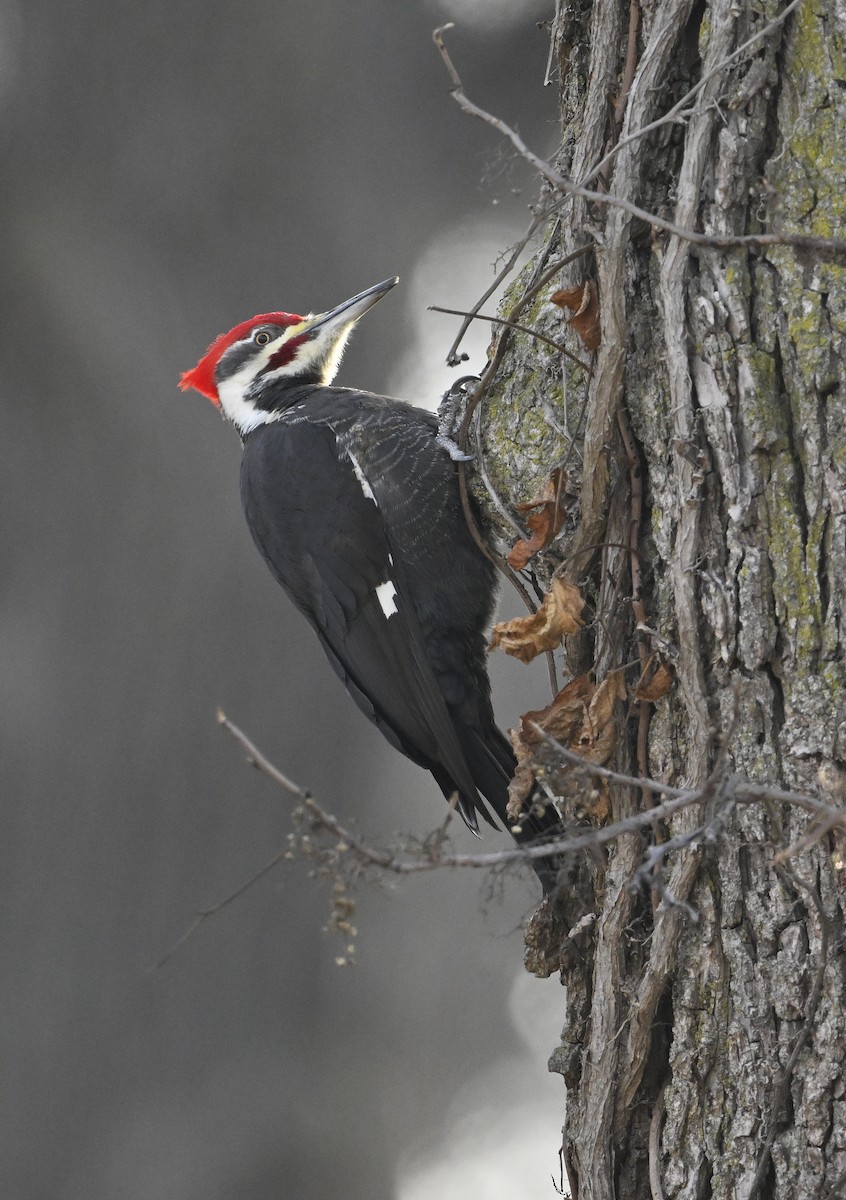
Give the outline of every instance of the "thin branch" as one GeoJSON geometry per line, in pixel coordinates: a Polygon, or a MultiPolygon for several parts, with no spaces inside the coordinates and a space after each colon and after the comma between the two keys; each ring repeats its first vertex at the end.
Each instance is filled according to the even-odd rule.
{"type": "Polygon", "coordinates": [[[619,129],[622,124],[629,95],[637,63],[637,35],[640,22],[640,7],[639,0],[630,0],[630,7],[626,57],[620,92],[614,107],[613,117],[615,128],[619,129]]]}
{"type": "MultiPolygon", "coordinates": [[[[698,800],[703,797],[704,790],[681,789],[652,779],[627,775],[589,761],[565,747],[534,722],[529,722],[529,726],[566,761],[590,774],[607,781],[647,790],[668,796],[679,802],[679,809],[688,806],[681,802],[698,800]]],[[[752,803],[767,801],[791,804],[811,812],[838,817],[836,824],[846,825],[846,807],[831,805],[805,793],[797,793],[761,784],[738,780],[733,783],[735,797],[739,802],[752,803]]],[[[657,820],[665,819],[667,805],[661,805],[648,811],[657,820]]]]}
{"type": "MultiPolygon", "coordinates": [[[[243,749],[248,762],[297,800],[315,830],[326,832],[338,839],[334,852],[351,855],[360,865],[405,876],[442,868],[492,869],[539,859],[558,858],[602,846],[627,834],[634,834],[658,820],[664,820],[708,798],[709,785],[700,791],[682,790],[651,780],[624,775],[588,761],[566,749],[533,722],[528,725],[565,760],[594,776],[633,787],[662,793],[672,798],[644,812],[633,814],[610,825],[581,834],[484,854],[445,854],[446,831],[452,812],[439,830],[423,846],[425,857],[416,859],[401,857],[389,850],[379,850],[366,843],[320,805],[308,791],[291,780],[271,762],[239,727],[218,710],[217,721],[243,749]]],[[[805,795],[733,780],[734,800],[747,802],[776,801],[791,803],[832,818],[832,824],[846,825],[846,809],[834,807],[805,795]]],[[[219,902],[198,912],[194,920],[156,965],[164,965],[207,920],[231,904],[293,852],[288,846],[219,902]]],[[[792,872],[788,872],[802,887],[809,887],[792,872]]],[[[710,826],[698,831],[707,834],[710,826]]]]}
{"type": "Polygon", "coordinates": [[[290,853],[287,849],[277,853],[261,868],[220,901],[207,908],[200,910],[196,915],[193,921],[165,954],[154,964],[158,967],[164,966],[193,935],[205,921],[214,916],[239,898],[281,862],[290,853]]]}
{"type": "Polygon", "coordinates": [[[589,253],[593,247],[590,243],[580,246],[563,258],[558,260],[548,267],[524,294],[512,310],[511,316],[515,316],[538,295],[552,278],[567,265],[589,253]]]}
{"type": "Polygon", "coordinates": [[[590,369],[590,365],[577,357],[561,344],[556,342],[539,332],[512,320],[474,311],[469,313],[462,310],[457,310],[439,306],[430,305],[428,311],[465,317],[470,320],[477,319],[504,326],[527,335],[541,342],[567,357],[587,373],[590,369]]]}
{"type": "Polygon", "coordinates": [[[667,113],[619,140],[612,148],[579,182],[585,187],[602,173],[616,154],[628,145],[677,119],[681,119],[693,113],[686,110],[686,106],[692,101],[711,79],[722,72],[737,59],[758,42],[764,39],[786,20],[789,15],[798,7],[802,0],[791,0],[784,10],[759,31],[751,36],[731,53],[705,73],[698,81],[667,113]]]}
{"type": "MultiPolygon", "coordinates": [[[[524,585],[503,556],[497,553],[483,535],[477,524],[471,503],[466,462],[458,461],[457,468],[459,491],[465,520],[472,537],[480,550],[497,568],[518,592],[529,612],[534,613],[537,609],[524,585]]],[[[512,331],[505,325],[502,329],[493,354],[482,374],[475,389],[470,394],[456,439],[461,452],[467,451],[471,427],[475,413],[501,365],[512,331]]],[[[535,278],[522,298],[512,307],[507,319],[512,320],[518,315],[536,289],[562,265],[557,263],[554,268],[548,268],[548,258],[552,248],[550,242],[535,268],[535,278]]]]}
{"type": "Polygon", "coordinates": [[[662,1186],[660,1168],[660,1134],[661,1126],[664,1115],[664,1105],[665,1083],[661,1087],[655,1102],[650,1123],[648,1150],[649,1160],[649,1177],[651,1196],[652,1200],[665,1200],[665,1194],[662,1186]]]}
{"type": "Polygon", "coordinates": [[[698,914],[684,901],[675,896],[665,885],[663,879],[663,862],[670,853],[701,843],[712,843],[718,840],[724,832],[729,817],[734,810],[736,802],[734,795],[729,795],[712,819],[693,829],[662,842],[654,844],[647,849],[642,863],[633,881],[632,887],[644,886],[657,890],[661,900],[666,902],[667,906],[681,906],[693,920],[698,921],[698,914]]]}
{"type": "Polygon", "coordinates": [[[833,811],[826,815],[822,816],[811,824],[806,833],[796,842],[779,852],[774,859],[775,865],[781,865],[819,842],[836,827],[842,823],[839,819],[837,811],[833,811]]]}
{"type": "MultiPolygon", "coordinates": [[[[448,366],[457,366],[462,359],[457,354],[458,348],[478,311],[513,270],[523,251],[548,214],[534,214],[527,231],[517,244],[505,265],[497,274],[491,284],[478,300],[469,313],[457,313],[465,318],[454,341],[447,354],[446,361],[448,366]]],[[[430,309],[430,311],[450,311],[448,310],[430,309]]]]}
{"type": "Polygon", "coordinates": [[[470,115],[475,116],[496,129],[511,142],[520,155],[526,159],[553,187],[577,195],[586,195],[582,190],[555,171],[549,163],[542,159],[529,149],[518,134],[503,121],[475,105],[464,93],[462,82],[453,64],[443,40],[443,34],[454,27],[454,23],[450,22],[433,31],[433,39],[441,55],[452,82],[450,92],[461,108],[470,115]]]}
{"type": "MultiPolygon", "coordinates": [[[[261,753],[249,738],[221,712],[217,720],[246,752],[248,761],[300,800],[318,824],[337,837],[364,863],[399,874],[414,874],[440,867],[462,867],[485,868],[579,852],[586,848],[605,844],[625,834],[637,832],[655,820],[663,820],[704,799],[707,789],[695,791],[675,789],[657,782],[620,774],[590,762],[567,750],[532,722],[528,725],[565,758],[590,774],[637,788],[647,787],[671,796],[668,800],[644,812],[634,814],[610,825],[571,837],[553,839],[543,843],[489,853],[440,855],[424,861],[400,858],[391,852],[376,850],[353,833],[330,814],[304,789],[293,783],[261,753]]],[[[781,796],[802,807],[813,806],[814,811],[838,812],[842,822],[846,823],[846,808],[838,810],[798,793],[785,793],[775,789],[763,789],[769,797],[781,796]]],[[[736,799],[741,799],[747,785],[740,781],[733,783],[736,799]]]]}
{"type": "Polygon", "coordinates": [[[807,234],[773,233],[738,235],[721,235],[700,233],[653,214],[630,201],[611,192],[603,193],[580,185],[562,175],[549,163],[530,150],[518,133],[499,118],[477,106],[465,95],[462,84],[443,42],[442,34],[454,26],[450,23],[435,30],[433,36],[452,80],[451,94],[462,109],[493,127],[509,140],[520,155],[528,161],[551,186],[568,196],[580,198],[592,203],[617,207],[654,228],[693,244],[719,250],[753,247],[782,246],[813,253],[823,262],[846,262],[846,239],[830,238],[807,234]]]}
{"type": "Polygon", "coordinates": [[[549,25],[550,46],[543,83],[544,87],[550,86],[552,80],[551,76],[556,46],[557,35],[560,18],[561,4],[562,0],[556,0],[555,5],[555,13],[552,21],[549,25]]]}
{"type": "MultiPolygon", "coordinates": [[[[379,851],[364,842],[324,809],[306,790],[293,783],[269,761],[241,729],[219,711],[217,721],[243,748],[249,762],[301,802],[319,825],[339,838],[362,863],[402,875],[418,873],[440,867],[465,867],[488,868],[579,851],[587,847],[606,843],[625,833],[636,831],[654,819],[662,819],[697,801],[699,793],[689,793],[651,809],[645,814],[637,814],[610,826],[573,837],[557,839],[546,843],[483,854],[458,854],[434,856],[424,861],[401,858],[389,851],[379,851]]],[[[593,766],[580,760],[587,767],[593,766]]]]}
{"type": "Polygon", "coordinates": [[[481,410],[477,406],[474,417],[475,465],[482,482],[493,504],[505,523],[509,525],[519,538],[527,539],[529,535],[506,505],[496,490],[488,474],[481,434],[481,410]]]}
{"type": "Polygon", "coordinates": [[[224,729],[240,743],[247,753],[247,761],[270,778],[287,792],[302,802],[306,802],[309,798],[309,794],[286,776],[273,764],[263,754],[247,737],[243,732],[228,719],[222,710],[218,709],[216,713],[216,720],[224,729]]]}
{"type": "MultiPolygon", "coordinates": [[[[262,753],[242,730],[227,718],[222,711],[218,709],[217,722],[245,749],[247,761],[300,801],[303,807],[316,821],[320,827],[338,837],[344,845],[348,849],[365,864],[405,874],[405,868],[390,852],[377,850],[364,842],[318,804],[307,790],[292,782],[262,753]]],[[[417,869],[427,869],[435,864],[431,862],[417,865],[417,869]]]]}
{"type": "MultiPolygon", "coordinates": [[[[846,808],[829,804],[805,793],[798,793],[751,782],[742,782],[737,785],[736,791],[737,799],[745,803],[770,802],[795,805],[813,813],[819,813],[825,816],[843,814],[846,818],[846,808]]],[[[843,824],[839,820],[836,824],[843,824]]]]}

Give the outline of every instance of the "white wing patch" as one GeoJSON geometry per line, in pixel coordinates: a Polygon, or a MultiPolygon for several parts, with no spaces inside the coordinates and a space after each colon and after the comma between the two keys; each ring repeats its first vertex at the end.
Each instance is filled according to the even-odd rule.
{"type": "Polygon", "coordinates": [[[397,594],[394,583],[390,579],[375,588],[376,594],[385,617],[388,618],[397,613],[398,610],[395,602],[397,594]]]}
{"type": "MultiPolygon", "coordinates": [[[[397,591],[393,582],[390,578],[376,587],[375,592],[384,616],[388,619],[398,612],[396,601],[397,591]]],[[[345,449],[364,496],[378,507],[376,497],[364,474],[360,464],[348,445],[345,449]]],[[[389,552],[388,559],[389,565],[393,567],[393,558],[389,552]]]]}
{"type": "Polygon", "coordinates": [[[364,496],[375,504],[377,504],[376,498],[364,474],[358,461],[352,452],[348,448],[347,453],[353,468],[354,472],[363,492],[364,496]]]}

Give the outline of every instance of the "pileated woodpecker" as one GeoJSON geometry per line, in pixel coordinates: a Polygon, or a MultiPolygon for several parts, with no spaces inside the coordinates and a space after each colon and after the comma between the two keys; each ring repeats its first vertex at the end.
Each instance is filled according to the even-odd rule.
{"type": "MultiPolygon", "coordinates": [[[[457,793],[459,811],[469,827],[478,833],[477,812],[495,824],[480,800],[480,792],[506,826],[507,786],[516,766],[511,747],[494,722],[485,663],[485,633],[495,601],[495,571],[470,536],[461,505],[456,468],[434,415],[398,400],[331,385],[353,325],[399,281],[392,277],[326,312],[305,317],[280,311],[255,316],[217,338],[195,367],[181,376],[181,389],[193,388],[209,398],[238,429],[244,444],[240,491],[248,526],[273,575],[312,625],[330,662],[358,706],[395,748],[431,772],[447,799],[457,793]]],[[[548,834],[557,822],[552,816],[525,815],[515,836],[522,842],[548,834]]],[[[548,889],[552,871],[540,865],[537,872],[548,889]]]]}

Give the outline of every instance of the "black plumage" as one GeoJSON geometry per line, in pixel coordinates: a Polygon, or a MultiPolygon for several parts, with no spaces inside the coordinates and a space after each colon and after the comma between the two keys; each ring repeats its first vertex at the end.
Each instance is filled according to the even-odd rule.
{"type": "MultiPolygon", "coordinates": [[[[284,406],[276,419],[246,434],[241,474],[242,502],[252,536],[277,580],[313,626],[328,657],[356,704],[398,750],[431,772],[447,799],[457,791],[460,811],[471,828],[477,829],[476,812],[491,820],[479,798],[480,792],[503,823],[515,761],[511,747],[494,721],[485,662],[485,635],[495,601],[495,571],[471,539],[461,505],[455,464],[439,442],[437,419],[431,414],[396,400],[354,390],[307,385],[285,388],[284,406]],[[396,594],[384,605],[377,589],[391,585],[396,594]]],[[[521,839],[540,836],[556,822],[527,816],[521,839]]]]}
{"type": "MultiPolygon", "coordinates": [[[[472,540],[461,505],[456,464],[443,444],[434,415],[398,400],[329,385],[351,324],[397,282],[390,279],[323,315],[303,318],[287,313],[263,314],[221,336],[181,383],[207,395],[238,427],[245,445],[240,480],[243,506],[252,536],[276,579],[312,625],[332,665],[358,706],[395,748],[431,773],[447,799],[457,794],[459,812],[475,832],[480,814],[495,825],[482,800],[507,826],[508,785],[516,765],[510,745],[494,721],[485,661],[486,631],[493,613],[497,572],[472,540]]],[[[558,824],[551,811],[524,815],[515,835],[520,842],[547,836],[558,824]]],[[[539,863],[535,868],[547,891],[552,887],[553,872],[539,863]]]]}
{"type": "Polygon", "coordinates": [[[437,422],[431,415],[395,401],[345,389],[304,386],[286,389],[286,406],[278,418],[246,435],[241,475],[242,500],[249,528],[271,571],[314,628],[332,664],[361,709],[397,749],[432,772],[447,796],[458,790],[462,813],[474,828],[479,788],[503,817],[500,795],[511,761],[511,751],[494,725],[483,661],[485,628],[491,614],[494,585],[491,567],[471,541],[461,510],[453,462],[437,442],[437,422]]]}

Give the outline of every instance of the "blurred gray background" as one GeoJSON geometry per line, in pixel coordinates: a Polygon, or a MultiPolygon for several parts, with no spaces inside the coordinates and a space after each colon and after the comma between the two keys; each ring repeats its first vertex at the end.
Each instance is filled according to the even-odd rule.
{"type": "MultiPolygon", "coordinates": [[[[544,1073],[561,997],[557,984],[520,980],[520,919],[537,893],[533,881],[516,879],[491,903],[479,873],[429,876],[360,895],[358,967],[335,967],[340,944],[323,933],[329,896],[300,863],[285,864],[202,928],[163,968],[153,966],[202,908],[224,897],[284,843],[290,806],[214,723],[218,704],[290,775],[375,839],[430,831],[444,815],[435,783],[389,750],[344,695],[307,627],[289,606],[251,545],[238,504],[239,440],[202,398],[175,388],[215,334],[259,310],[323,310],[394,272],[404,281],[365,321],[347,354],[339,381],[430,401],[454,374],[441,365],[458,322],[424,311],[429,303],[469,306],[489,281],[495,256],[525,228],[536,185],[493,132],[459,112],[430,37],[436,23],[458,21],[449,43],[470,95],[519,127],[529,143],[548,152],[556,138],[555,89],[543,87],[552,3],[366,0],[312,4],[167,0],[31,4],[6,0],[0,12],[0,143],[2,147],[2,444],[0,968],[0,1197],[24,1200],[262,1200],[276,1196],[345,1197],[551,1195],[558,1088],[544,1073]]],[[[519,663],[496,666],[497,704],[504,724],[539,699],[519,663]]]]}

